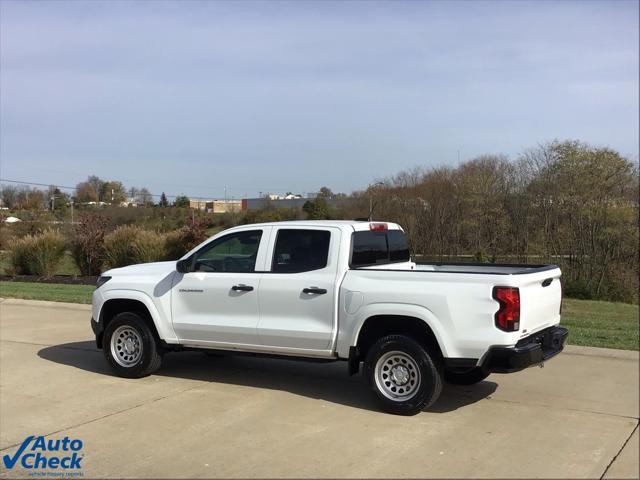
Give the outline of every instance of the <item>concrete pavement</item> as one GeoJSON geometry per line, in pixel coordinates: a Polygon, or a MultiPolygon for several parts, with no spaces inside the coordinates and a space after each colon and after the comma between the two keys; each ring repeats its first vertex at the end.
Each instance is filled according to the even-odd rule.
{"type": "MultiPolygon", "coordinates": [[[[0,300],[0,454],[13,456],[27,435],[45,435],[49,438],[77,437],[84,442],[82,468],[85,477],[352,477],[469,477],[638,478],[639,353],[572,347],[545,366],[510,375],[494,375],[472,387],[445,386],[443,397],[431,409],[414,417],[398,417],[379,412],[359,376],[348,378],[344,363],[319,364],[247,357],[208,357],[199,353],[168,354],[162,369],[156,375],[135,381],[113,377],[100,351],[95,349],[89,324],[89,306],[8,300],[0,300]]],[[[6,469],[3,463],[0,477],[14,477],[28,472],[6,469]]]]}

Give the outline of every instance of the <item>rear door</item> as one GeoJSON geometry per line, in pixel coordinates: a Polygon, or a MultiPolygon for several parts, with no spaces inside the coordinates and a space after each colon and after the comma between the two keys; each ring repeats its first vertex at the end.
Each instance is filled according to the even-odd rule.
{"type": "Polygon", "coordinates": [[[259,338],[263,345],[296,349],[323,350],[328,348],[331,340],[334,326],[335,290],[338,267],[337,255],[341,234],[339,228],[306,227],[302,228],[284,227],[274,229],[267,259],[268,267],[260,283],[259,298],[260,319],[258,325],[259,338]]]}

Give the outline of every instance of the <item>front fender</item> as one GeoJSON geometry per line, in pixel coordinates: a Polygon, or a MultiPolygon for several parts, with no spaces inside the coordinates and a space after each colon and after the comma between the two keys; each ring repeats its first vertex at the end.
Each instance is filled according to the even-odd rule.
{"type": "Polygon", "coordinates": [[[170,301],[165,305],[160,305],[161,312],[150,296],[144,292],[136,290],[122,289],[114,289],[101,292],[102,302],[96,320],[100,320],[100,314],[105,303],[111,300],[135,300],[141,302],[148,310],[160,338],[168,343],[178,343],[178,339],[173,329],[170,319],[170,301]]]}
{"type": "Polygon", "coordinates": [[[426,323],[434,334],[444,357],[449,357],[452,351],[452,347],[443,333],[445,329],[437,317],[429,310],[425,306],[410,304],[386,303],[373,303],[362,307],[353,315],[346,314],[344,321],[340,322],[340,330],[338,338],[338,356],[346,359],[349,355],[349,348],[356,345],[362,328],[367,319],[376,316],[403,316],[416,318],[426,323]]]}

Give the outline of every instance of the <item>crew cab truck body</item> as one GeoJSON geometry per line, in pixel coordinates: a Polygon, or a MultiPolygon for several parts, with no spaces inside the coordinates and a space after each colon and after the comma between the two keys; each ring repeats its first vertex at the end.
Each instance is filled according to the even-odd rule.
{"type": "Polygon", "coordinates": [[[467,384],[479,382],[491,373],[509,373],[543,362],[561,351],[568,331],[559,326],[561,303],[560,269],[554,265],[440,264],[419,264],[412,262],[404,233],[397,224],[382,222],[332,221],[296,221],[239,226],[222,232],[202,243],[178,261],[143,264],[109,270],[101,276],[93,296],[92,324],[98,345],[117,374],[127,377],[143,377],[159,368],[164,353],[186,349],[219,350],[324,360],[347,360],[349,373],[356,374],[364,363],[364,375],[384,410],[400,414],[414,414],[436,402],[444,381],[467,384]]]}

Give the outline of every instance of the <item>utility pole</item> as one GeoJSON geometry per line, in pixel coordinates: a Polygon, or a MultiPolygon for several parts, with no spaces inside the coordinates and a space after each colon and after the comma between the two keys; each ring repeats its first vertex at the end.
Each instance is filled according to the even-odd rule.
{"type": "Polygon", "coordinates": [[[74,201],[72,200],[70,201],[71,213],[71,224],[75,223],[74,222],[74,201]]]}

